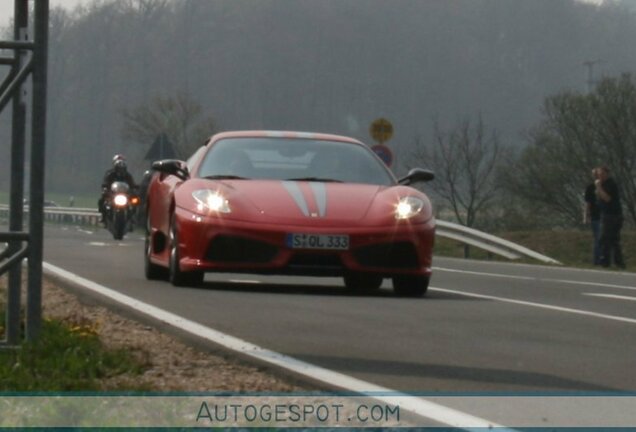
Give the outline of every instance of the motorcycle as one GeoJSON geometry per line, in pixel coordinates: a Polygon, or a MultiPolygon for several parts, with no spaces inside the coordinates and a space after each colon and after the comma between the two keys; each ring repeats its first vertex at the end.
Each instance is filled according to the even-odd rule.
{"type": "Polygon", "coordinates": [[[132,231],[134,228],[135,215],[140,201],[138,196],[132,192],[130,187],[126,182],[116,181],[111,184],[109,195],[104,199],[105,217],[105,227],[112,233],[114,240],[121,240],[126,233],[132,231]]]}

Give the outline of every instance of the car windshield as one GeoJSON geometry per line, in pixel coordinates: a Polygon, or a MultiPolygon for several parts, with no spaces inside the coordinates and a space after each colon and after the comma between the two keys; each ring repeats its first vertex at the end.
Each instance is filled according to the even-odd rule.
{"type": "Polygon", "coordinates": [[[395,180],[388,170],[372,153],[368,148],[356,144],[322,140],[283,138],[228,138],[215,143],[206,154],[197,173],[199,177],[217,178],[230,178],[311,181],[358,183],[385,185],[395,184],[395,180]]]}

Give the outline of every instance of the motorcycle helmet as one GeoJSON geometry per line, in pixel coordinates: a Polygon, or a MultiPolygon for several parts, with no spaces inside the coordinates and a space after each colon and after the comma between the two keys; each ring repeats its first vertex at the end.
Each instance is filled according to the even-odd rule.
{"type": "Polygon", "coordinates": [[[115,165],[117,161],[123,161],[125,164],[125,157],[121,154],[117,154],[113,157],[112,161],[113,165],[115,165]]]}
{"type": "Polygon", "coordinates": [[[119,159],[114,161],[114,168],[117,170],[122,170],[126,169],[126,164],[124,160],[123,159],[119,159]]]}

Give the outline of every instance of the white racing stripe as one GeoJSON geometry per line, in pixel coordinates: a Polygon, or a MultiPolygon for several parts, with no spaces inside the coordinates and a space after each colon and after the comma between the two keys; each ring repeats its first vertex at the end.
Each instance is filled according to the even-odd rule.
{"type": "Polygon", "coordinates": [[[429,290],[461,295],[468,297],[492,300],[508,303],[545,309],[550,310],[575,314],[629,323],[632,324],[636,324],[636,319],[616,316],[588,311],[551,305],[512,299],[488,295],[477,294],[454,290],[434,287],[429,287],[429,290]]]}
{"type": "Polygon", "coordinates": [[[316,204],[318,208],[318,214],[310,214],[309,208],[302,191],[297,182],[293,181],[283,181],[282,183],[284,187],[292,197],[304,216],[310,216],[315,217],[317,216],[324,217],[326,213],[327,202],[326,187],[324,183],[320,182],[309,182],[309,185],[313,193],[316,204]]]}
{"type": "Polygon", "coordinates": [[[364,394],[374,399],[390,404],[398,404],[401,408],[417,415],[449,426],[461,428],[488,428],[503,427],[487,420],[473,416],[422,398],[399,392],[306,362],[264,348],[189,320],[177,315],[125,295],[46,262],[42,265],[45,271],[145,314],[173,327],[205,339],[229,349],[251,357],[348,391],[364,394]]]}
{"type": "Polygon", "coordinates": [[[324,183],[318,182],[310,182],[309,185],[313,192],[314,196],[318,209],[320,217],[325,217],[326,211],[327,202],[326,187],[324,183]]]}
{"type": "Polygon", "coordinates": [[[283,181],[282,183],[285,188],[292,197],[296,204],[303,214],[305,216],[309,217],[309,209],[302,192],[300,188],[296,182],[292,181],[283,181]]]}

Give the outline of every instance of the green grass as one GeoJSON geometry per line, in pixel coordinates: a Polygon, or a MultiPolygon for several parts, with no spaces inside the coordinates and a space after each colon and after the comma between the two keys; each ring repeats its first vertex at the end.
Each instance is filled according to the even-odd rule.
{"type": "MultiPolygon", "coordinates": [[[[72,323],[45,319],[42,324],[41,337],[34,343],[25,342],[17,349],[0,349],[0,391],[95,391],[104,390],[100,380],[123,374],[138,375],[144,370],[144,365],[130,355],[127,351],[107,349],[101,344],[95,329],[90,324],[72,323]]],[[[0,303],[0,339],[4,332],[2,327],[5,322],[4,311],[6,307],[0,303]]],[[[130,390],[130,386],[120,389],[114,388],[108,390],[130,390]]],[[[149,390],[144,388],[132,390],[149,390]]]]}

